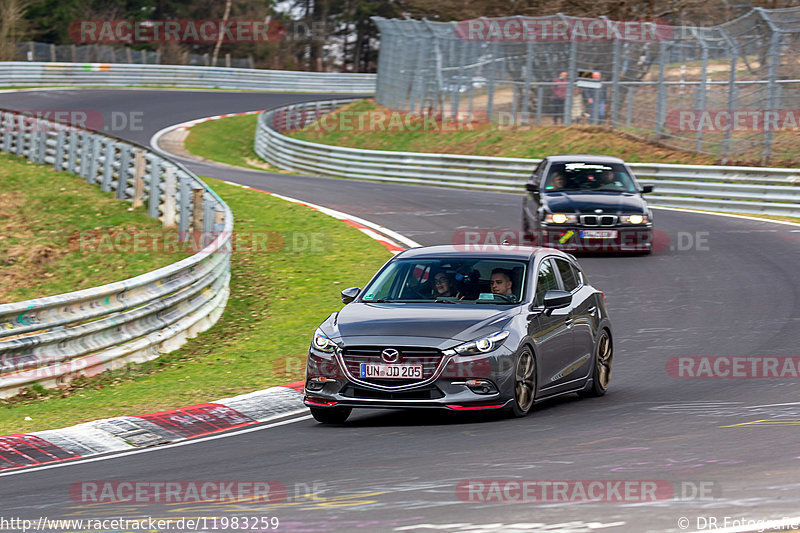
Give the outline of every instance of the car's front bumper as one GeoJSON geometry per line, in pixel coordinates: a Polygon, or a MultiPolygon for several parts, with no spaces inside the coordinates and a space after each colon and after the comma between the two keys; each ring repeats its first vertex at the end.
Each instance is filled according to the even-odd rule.
{"type": "Polygon", "coordinates": [[[601,253],[630,252],[648,252],[652,250],[653,240],[653,228],[650,224],[642,226],[589,227],[577,225],[542,225],[539,237],[540,241],[537,245],[569,251],[594,252],[601,253]],[[586,236],[584,232],[598,232],[612,231],[616,233],[616,237],[608,238],[602,238],[586,236]]]}
{"type": "Polygon", "coordinates": [[[409,383],[396,386],[378,385],[344,371],[339,358],[313,351],[309,353],[307,368],[304,400],[307,406],[316,408],[347,407],[372,408],[434,408],[456,410],[487,410],[504,408],[513,398],[514,374],[514,353],[506,347],[502,346],[496,350],[484,356],[445,356],[445,361],[435,375],[416,384],[409,383]],[[489,393],[482,391],[483,386],[469,385],[471,379],[490,383],[489,393]],[[312,378],[325,375],[325,383],[313,382],[312,378]]]}

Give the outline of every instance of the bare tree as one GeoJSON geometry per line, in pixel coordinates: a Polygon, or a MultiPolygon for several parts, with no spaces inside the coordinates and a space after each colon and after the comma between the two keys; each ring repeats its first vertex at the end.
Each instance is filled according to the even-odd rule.
{"type": "Polygon", "coordinates": [[[14,60],[16,55],[16,44],[23,38],[25,26],[24,14],[27,6],[25,0],[0,0],[0,61],[7,61],[14,60]]]}

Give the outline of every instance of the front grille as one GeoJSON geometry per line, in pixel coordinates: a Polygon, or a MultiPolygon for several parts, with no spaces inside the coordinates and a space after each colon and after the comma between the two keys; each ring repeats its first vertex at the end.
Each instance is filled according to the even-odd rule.
{"type": "Polygon", "coordinates": [[[398,392],[367,389],[353,385],[347,385],[341,390],[340,394],[345,397],[356,399],[389,400],[429,400],[443,398],[444,394],[441,390],[435,387],[431,387],[419,390],[398,392]]]}
{"type": "Polygon", "coordinates": [[[416,347],[374,346],[355,346],[345,348],[342,353],[345,364],[349,373],[356,378],[362,381],[377,385],[396,387],[417,383],[432,377],[439,365],[443,356],[439,350],[434,348],[416,347]],[[360,378],[360,363],[391,364],[385,362],[381,357],[381,352],[387,348],[396,348],[400,353],[397,364],[419,364],[423,365],[422,380],[412,379],[360,378]]]}
{"type": "Polygon", "coordinates": [[[583,226],[607,227],[616,225],[618,217],[615,215],[581,215],[580,219],[583,226]]]}

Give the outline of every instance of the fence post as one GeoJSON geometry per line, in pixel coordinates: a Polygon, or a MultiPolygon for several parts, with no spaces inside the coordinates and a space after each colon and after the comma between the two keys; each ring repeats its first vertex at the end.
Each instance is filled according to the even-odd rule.
{"type": "Polygon", "coordinates": [[[665,111],[667,104],[667,89],[665,83],[665,65],[667,61],[667,42],[661,41],[659,45],[659,73],[657,93],[657,102],[654,133],[656,140],[662,139],[663,133],[663,128],[665,120],[665,111]]]}
{"type": "Polygon", "coordinates": [[[612,69],[612,76],[611,107],[611,125],[612,129],[616,129],[618,125],[619,113],[619,91],[621,60],[621,41],[615,37],[613,44],[612,69]]]}
{"type": "MultiPolygon", "coordinates": [[[[572,122],[571,113],[572,115],[573,95],[577,74],[576,69],[577,71],[577,41],[574,39],[570,39],[570,44],[568,66],[568,85],[566,97],[564,104],[563,115],[563,124],[569,126],[572,122]]],[[[562,20],[566,20],[566,17],[560,13],[558,15],[562,20]]]]}
{"type": "MultiPolygon", "coordinates": [[[[781,34],[778,29],[767,16],[762,8],[755,8],[768,25],[772,32],[769,49],[769,58],[767,108],[768,111],[774,111],[776,103],[776,86],[779,55],[779,49],[781,38],[781,34]]],[[[772,131],[768,128],[764,128],[764,135],[763,146],[761,156],[761,164],[766,165],[771,155],[772,136],[772,131]]]]}
{"type": "MultiPolygon", "coordinates": [[[[728,92],[727,107],[730,118],[734,116],[733,113],[735,109],[737,97],[736,80],[736,72],[738,57],[738,48],[735,41],[731,40],[723,28],[721,31],[729,47],[729,52],[731,56],[730,61],[730,70],[728,84],[728,92]]],[[[726,164],[731,150],[731,131],[732,127],[725,128],[722,164],[726,164]]]]}

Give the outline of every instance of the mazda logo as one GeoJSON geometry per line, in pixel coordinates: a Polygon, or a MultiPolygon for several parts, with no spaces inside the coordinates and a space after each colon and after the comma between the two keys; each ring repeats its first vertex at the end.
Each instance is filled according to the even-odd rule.
{"type": "Polygon", "coordinates": [[[400,353],[397,349],[391,348],[386,348],[381,353],[381,357],[384,362],[389,363],[393,363],[399,360],[400,353]]]}

